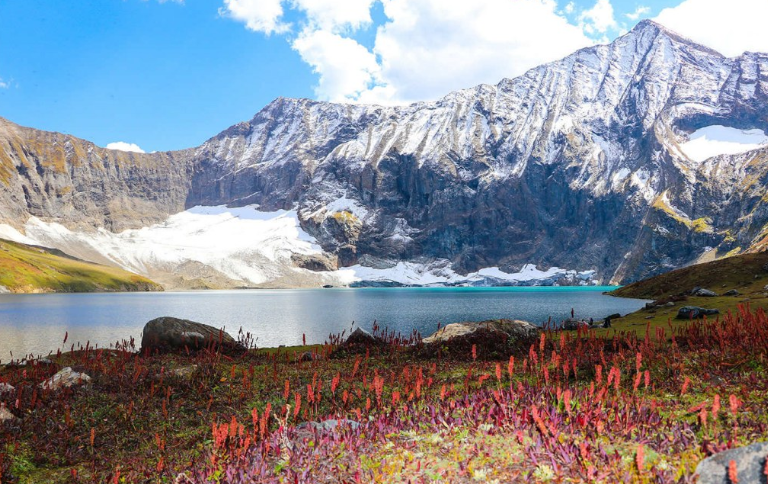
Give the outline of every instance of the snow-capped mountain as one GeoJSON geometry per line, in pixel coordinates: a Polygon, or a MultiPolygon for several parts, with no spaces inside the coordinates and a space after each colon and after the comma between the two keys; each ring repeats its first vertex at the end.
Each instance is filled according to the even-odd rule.
{"type": "MultiPolygon", "coordinates": [[[[291,211],[318,251],[289,257],[293,264],[311,270],[349,267],[367,281],[413,273],[429,274],[444,283],[476,283],[475,275],[498,273],[497,281],[511,282],[531,268],[544,275],[552,268],[573,280],[625,282],[708,258],[762,248],[768,238],[767,180],[768,164],[768,55],[751,53],[730,59],[646,20],[613,43],[584,49],[562,60],[535,68],[521,77],[451,93],[440,100],[399,107],[348,105],[280,98],[263,109],[252,120],[233,126],[195,149],[159,154],[135,154],[106,150],[65,135],[44,133],[0,121],[0,181],[8,187],[0,196],[3,221],[24,232],[30,216],[38,226],[56,221],[69,230],[87,233],[101,227],[114,232],[164,223],[169,216],[197,206],[258,207],[259,212],[291,211]]],[[[60,244],[49,236],[48,245],[60,244]]]]}

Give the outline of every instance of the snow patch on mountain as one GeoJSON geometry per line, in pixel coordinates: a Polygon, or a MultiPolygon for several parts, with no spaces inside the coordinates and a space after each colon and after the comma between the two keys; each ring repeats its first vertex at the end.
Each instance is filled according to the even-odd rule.
{"type": "Polygon", "coordinates": [[[532,264],[526,264],[518,272],[512,273],[505,272],[497,267],[483,268],[478,271],[464,275],[458,274],[453,270],[449,261],[445,260],[438,260],[429,263],[399,262],[388,268],[375,268],[356,265],[348,268],[354,272],[354,278],[357,283],[393,283],[403,285],[436,286],[455,285],[484,286],[532,286],[555,285],[562,283],[570,285],[588,285],[596,283],[595,277],[596,273],[592,270],[579,272],[553,267],[542,271],[532,264]]]}
{"type": "Polygon", "coordinates": [[[18,231],[18,230],[11,226],[6,224],[0,224],[0,239],[4,239],[19,243],[30,245],[35,245],[36,241],[33,240],[18,231]]]}
{"type": "MultiPolygon", "coordinates": [[[[212,268],[235,281],[241,281],[246,285],[257,285],[285,276],[287,271],[311,272],[293,267],[291,256],[295,254],[310,255],[323,253],[314,238],[302,230],[295,211],[260,212],[256,206],[230,208],[225,206],[207,207],[198,206],[171,216],[164,222],[144,228],[113,233],[101,228],[94,232],[81,232],[73,231],[57,223],[45,222],[32,216],[25,225],[26,237],[7,226],[0,226],[0,234],[5,234],[12,240],[58,248],[73,255],[114,265],[149,277],[159,271],[172,273],[177,267],[190,262],[199,263],[212,268]]],[[[351,273],[336,274],[339,283],[348,283],[351,279],[351,273]]]]}
{"type": "MultiPolygon", "coordinates": [[[[369,211],[356,200],[348,198],[344,196],[333,201],[327,204],[324,208],[326,214],[331,214],[345,211],[354,215],[359,219],[365,219],[367,216],[369,211]]],[[[323,211],[322,207],[319,211],[323,211]]]]}
{"type": "Polygon", "coordinates": [[[702,162],[712,157],[722,155],[734,155],[743,153],[768,146],[768,136],[763,130],[757,129],[744,130],[720,125],[712,125],[697,130],[690,134],[687,141],[681,144],[680,147],[687,157],[696,162],[702,162]]]}

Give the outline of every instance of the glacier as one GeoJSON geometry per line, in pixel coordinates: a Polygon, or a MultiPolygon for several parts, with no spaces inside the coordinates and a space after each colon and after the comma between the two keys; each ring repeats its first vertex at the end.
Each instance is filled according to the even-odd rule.
{"type": "MultiPolygon", "coordinates": [[[[450,261],[442,260],[419,263],[399,261],[389,267],[377,268],[356,265],[331,271],[313,271],[294,266],[292,259],[294,255],[322,255],[323,251],[316,239],[301,228],[298,215],[295,210],[261,211],[257,205],[233,208],[223,206],[196,206],[170,217],[165,221],[148,227],[113,233],[103,228],[89,232],[72,230],[56,222],[46,222],[32,216],[23,227],[24,233],[7,224],[0,224],[0,238],[31,245],[57,248],[75,257],[121,268],[138,274],[156,279],[171,289],[187,289],[186,285],[173,280],[173,275],[191,264],[199,272],[209,267],[226,277],[217,280],[208,273],[211,285],[222,284],[226,287],[280,287],[283,279],[286,287],[318,287],[322,285],[341,286],[393,285],[412,286],[495,285],[552,285],[560,281],[582,285],[593,283],[594,271],[575,272],[553,267],[543,272],[529,263],[516,273],[505,273],[497,267],[487,268],[465,275],[455,272],[450,261]]],[[[328,211],[340,209],[354,209],[354,202],[339,198],[327,206],[328,211]]]]}

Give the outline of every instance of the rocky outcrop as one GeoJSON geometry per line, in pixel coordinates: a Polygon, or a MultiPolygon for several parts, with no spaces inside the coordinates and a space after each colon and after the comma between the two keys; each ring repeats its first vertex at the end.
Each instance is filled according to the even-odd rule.
{"type": "Polygon", "coordinates": [[[450,343],[454,341],[461,340],[470,339],[478,333],[486,333],[495,334],[504,340],[514,340],[527,338],[536,336],[540,328],[526,321],[518,320],[499,319],[479,322],[462,322],[449,324],[439,330],[432,335],[421,340],[425,344],[450,343]]]}
{"type": "Polygon", "coordinates": [[[223,351],[241,351],[246,349],[230,335],[222,329],[196,322],[172,317],[161,317],[150,321],[144,326],[142,334],[141,349],[142,353],[194,351],[205,349],[213,349],[223,351]]]}
{"type": "MultiPolygon", "coordinates": [[[[394,107],[337,104],[278,98],[249,121],[235,125],[193,150],[140,155],[107,150],[62,134],[44,133],[0,121],[0,218],[15,225],[31,216],[60,221],[71,227],[119,229],[145,226],[194,205],[258,204],[261,210],[297,209],[301,225],[341,267],[353,265],[370,256],[397,261],[446,260],[461,274],[495,266],[511,273],[526,264],[595,272],[597,280],[619,282],[635,280],[698,261],[707,247],[718,255],[768,247],[768,205],[763,192],[768,180],[768,148],[737,155],[714,156],[701,162],[688,156],[681,147],[695,129],[716,125],[768,131],[768,55],[751,53],[730,59],[646,20],[611,44],[583,49],[562,60],[535,68],[520,77],[452,93],[437,101],[394,107]]],[[[322,260],[294,260],[294,264],[315,269],[331,267],[322,260]]]]}

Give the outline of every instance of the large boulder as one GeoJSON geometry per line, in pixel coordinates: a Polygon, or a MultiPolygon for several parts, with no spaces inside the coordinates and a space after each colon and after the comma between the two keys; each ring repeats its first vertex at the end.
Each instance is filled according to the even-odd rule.
{"type": "Polygon", "coordinates": [[[690,306],[686,306],[679,309],[676,318],[679,319],[696,319],[700,318],[704,316],[720,314],[718,309],[707,309],[699,307],[690,306]]]}
{"type": "Polygon", "coordinates": [[[732,482],[728,476],[730,462],[735,461],[738,483],[765,483],[767,478],[764,473],[768,451],[768,442],[763,442],[744,447],[737,448],[715,454],[701,461],[696,469],[699,484],[728,484],[732,482]]]}
{"type": "Polygon", "coordinates": [[[500,320],[490,320],[479,322],[462,322],[449,324],[439,330],[430,336],[422,340],[423,344],[448,343],[458,340],[462,340],[473,339],[473,336],[479,336],[480,333],[489,334],[495,334],[501,337],[505,340],[529,338],[537,335],[540,328],[528,322],[520,320],[498,319],[500,320]]]}
{"type": "Polygon", "coordinates": [[[57,373],[45,381],[40,384],[41,388],[49,390],[57,390],[61,388],[68,388],[77,385],[86,384],[91,381],[91,377],[84,373],[78,372],[69,367],[65,367],[57,373]]]}
{"type": "Polygon", "coordinates": [[[223,351],[241,351],[245,349],[243,345],[239,343],[230,335],[222,329],[196,322],[172,317],[161,317],[150,321],[145,325],[142,335],[141,351],[150,353],[157,352],[163,353],[172,352],[194,351],[208,348],[223,351]]]}

